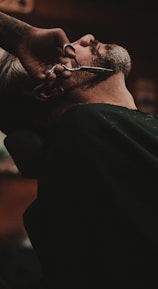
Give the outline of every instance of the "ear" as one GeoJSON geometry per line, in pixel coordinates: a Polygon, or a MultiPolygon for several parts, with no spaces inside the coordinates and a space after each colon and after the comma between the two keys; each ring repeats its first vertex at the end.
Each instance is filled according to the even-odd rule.
{"type": "Polygon", "coordinates": [[[54,80],[53,83],[49,83],[47,82],[43,83],[38,86],[34,88],[33,93],[33,98],[34,96],[37,100],[42,101],[47,101],[51,98],[54,98],[59,96],[63,94],[64,93],[64,89],[61,87],[53,87],[54,83],[54,80]]]}

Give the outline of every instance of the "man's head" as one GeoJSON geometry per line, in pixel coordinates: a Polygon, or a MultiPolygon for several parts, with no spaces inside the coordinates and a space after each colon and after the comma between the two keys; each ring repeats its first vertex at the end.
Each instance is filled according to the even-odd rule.
{"type": "MultiPolygon", "coordinates": [[[[114,44],[104,44],[96,40],[93,35],[87,34],[82,37],[78,40],[70,44],[75,50],[76,58],[70,58],[71,64],[71,68],[75,68],[78,64],[81,66],[96,66],[105,68],[112,71],[99,72],[81,71],[73,71],[71,77],[65,78],[60,77],[60,70],[55,69],[58,76],[57,82],[58,86],[64,89],[66,97],[63,101],[66,101],[67,97],[71,96],[74,102],[78,102],[78,92],[79,94],[80,102],[82,102],[81,95],[80,91],[84,92],[102,82],[107,80],[110,77],[115,74],[122,73],[125,81],[131,69],[131,60],[130,56],[128,52],[124,47],[114,44]]],[[[36,96],[44,95],[43,87],[38,87],[35,91],[36,96]]],[[[66,61],[64,57],[60,57],[58,63],[66,64],[67,60],[66,61]]],[[[49,95],[51,98],[51,92],[47,90],[46,95],[49,95]]]]}
{"type": "Polygon", "coordinates": [[[126,49],[121,46],[114,44],[106,44],[102,43],[97,40],[96,40],[94,36],[90,34],[87,34],[82,37],[78,40],[72,43],[72,44],[75,49],[77,57],[78,62],[85,65],[85,61],[89,61],[89,65],[96,64],[96,66],[99,66],[108,68],[112,68],[115,74],[116,73],[122,71],[123,75],[124,73],[125,78],[127,77],[131,69],[131,60],[129,54],[126,49]]]}
{"type": "MultiPolygon", "coordinates": [[[[75,47],[77,61],[82,65],[95,66],[99,66],[112,69],[114,73],[93,73],[86,71],[74,72],[67,78],[62,78],[60,73],[57,76],[55,86],[64,88],[64,93],[59,95],[55,95],[49,92],[52,97],[48,98],[48,102],[41,102],[35,99],[32,93],[35,87],[35,83],[29,78],[27,73],[17,58],[5,52],[0,61],[0,129],[5,133],[16,130],[23,129],[36,129],[40,131],[46,128],[50,116],[56,117],[70,108],[74,104],[86,102],[86,95],[91,95],[91,91],[95,86],[95,91],[97,95],[97,87],[99,83],[104,82],[115,74],[122,73],[125,79],[130,71],[131,67],[131,60],[127,50],[120,46],[113,44],[104,44],[95,40],[94,36],[90,34],[87,34],[71,44],[75,47]]],[[[58,62],[64,64],[68,59],[61,57],[58,62]]],[[[74,58],[70,59],[72,67],[77,65],[74,58]]],[[[49,80],[45,84],[49,86],[49,80]]],[[[101,100],[98,98],[97,103],[101,100]]],[[[35,92],[38,93],[38,88],[35,92]]],[[[90,96],[88,99],[91,102],[90,96]]]]}
{"type": "MultiPolygon", "coordinates": [[[[70,91],[70,87],[81,85],[79,86],[92,86],[99,81],[105,80],[114,74],[121,72],[123,73],[125,80],[131,70],[131,60],[130,56],[128,52],[124,47],[114,44],[104,44],[96,40],[93,35],[87,34],[71,44],[75,48],[76,58],[75,62],[73,58],[71,59],[72,67],[76,66],[76,61],[80,64],[81,65],[103,67],[108,69],[112,69],[112,73],[107,71],[102,73],[92,73],[85,71],[75,72],[68,80],[64,82],[63,87],[64,85],[65,90],[67,86],[70,91]]],[[[61,62],[63,61],[61,58],[61,62]]]]}

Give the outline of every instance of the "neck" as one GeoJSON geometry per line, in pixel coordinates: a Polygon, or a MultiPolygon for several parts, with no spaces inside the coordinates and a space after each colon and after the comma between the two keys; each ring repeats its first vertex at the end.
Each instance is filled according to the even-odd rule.
{"type": "Polygon", "coordinates": [[[128,90],[125,83],[124,77],[122,73],[118,73],[116,74],[111,76],[107,79],[97,84],[93,87],[86,87],[80,86],[76,87],[71,90],[65,92],[61,97],[57,97],[55,103],[53,103],[53,110],[55,114],[56,115],[60,115],[71,108],[72,106],[76,104],[93,103],[101,103],[110,104],[118,106],[122,106],[132,110],[137,110],[133,97],[129,91],[128,90]]]}
{"type": "Polygon", "coordinates": [[[123,74],[120,72],[118,73],[113,75],[104,81],[101,82],[94,86],[84,90],[83,88],[76,88],[73,92],[73,98],[81,100],[78,102],[83,103],[105,103],[110,104],[127,107],[127,108],[132,109],[137,109],[132,95],[127,88],[125,82],[123,74]]]}

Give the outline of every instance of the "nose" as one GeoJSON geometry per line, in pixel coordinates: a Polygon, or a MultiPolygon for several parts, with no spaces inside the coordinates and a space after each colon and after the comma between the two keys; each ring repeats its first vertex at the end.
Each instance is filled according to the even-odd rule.
{"type": "Polygon", "coordinates": [[[78,45],[84,46],[85,47],[90,45],[90,42],[95,40],[95,39],[94,35],[90,34],[87,34],[81,37],[81,38],[76,41],[72,43],[73,46],[78,45]]]}

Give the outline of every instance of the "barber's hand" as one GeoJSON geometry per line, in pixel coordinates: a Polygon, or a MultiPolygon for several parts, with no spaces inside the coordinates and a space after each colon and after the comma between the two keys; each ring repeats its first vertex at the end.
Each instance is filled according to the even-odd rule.
{"type": "Polygon", "coordinates": [[[35,88],[33,92],[33,96],[37,99],[41,101],[46,101],[50,99],[50,98],[54,98],[59,96],[63,94],[64,93],[64,89],[62,85],[64,80],[65,79],[69,78],[71,76],[72,72],[68,71],[66,71],[62,65],[63,64],[64,64],[69,67],[72,67],[71,59],[67,57],[61,57],[59,62],[61,64],[58,64],[54,65],[54,68],[51,73],[48,73],[47,76],[46,80],[42,82],[38,85],[35,88]]]}
{"type": "MultiPolygon", "coordinates": [[[[66,43],[70,43],[64,31],[60,28],[45,29],[33,27],[27,31],[24,36],[22,42],[18,45],[17,50],[17,54],[22,64],[25,68],[31,77],[32,77],[39,82],[47,78],[49,74],[47,74],[49,70],[56,61],[56,59],[63,55],[63,45],[66,43]]],[[[67,46],[64,52],[67,57],[71,58],[75,57],[75,51],[71,47],[67,46]]],[[[51,76],[52,80],[56,78],[55,72],[51,76]]]]}

